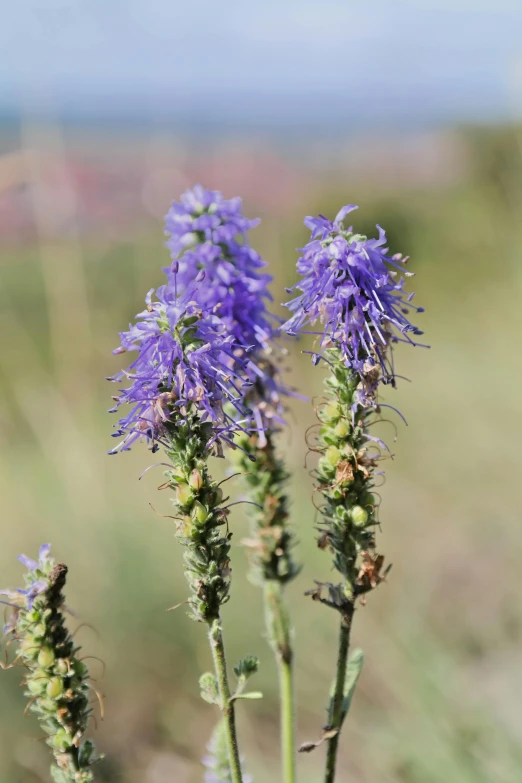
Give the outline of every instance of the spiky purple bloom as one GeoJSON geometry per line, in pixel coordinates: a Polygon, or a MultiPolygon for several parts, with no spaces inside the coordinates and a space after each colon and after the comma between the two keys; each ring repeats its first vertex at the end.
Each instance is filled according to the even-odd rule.
{"type": "Polygon", "coordinates": [[[403,269],[408,259],[399,255],[388,256],[385,231],[378,225],[378,239],[369,239],[344,227],[343,220],[357,206],[349,205],[342,208],[333,222],[323,216],[305,218],[305,225],[312,230],[311,240],[302,250],[296,267],[303,278],[289,292],[296,288],[303,293],[286,305],[295,313],[282,328],[291,335],[303,330],[303,326],[319,321],[323,327],[319,353],[313,358],[317,362],[325,349],[334,346],[340,348],[345,365],[358,374],[366,373],[368,367],[379,363],[383,382],[394,383],[393,367],[387,352],[390,343],[401,341],[416,345],[410,334],[421,335],[421,331],[410,322],[407,316],[410,310],[422,313],[423,309],[410,304],[414,294],[404,293],[404,277],[412,276],[403,269]]]}
{"type": "MultiPolygon", "coordinates": [[[[40,547],[38,561],[32,559],[23,554],[17,558],[28,570],[26,577],[26,588],[1,589],[0,594],[9,596],[11,603],[17,606],[21,602],[31,609],[37,597],[43,594],[49,587],[48,579],[42,578],[47,570],[47,565],[49,561],[50,549],[50,544],[45,544],[40,547]]],[[[4,633],[8,629],[4,626],[4,633]]],[[[0,603],[6,603],[1,600],[0,603]]]]}
{"type": "Polygon", "coordinates": [[[227,333],[234,336],[238,343],[248,347],[258,370],[255,386],[249,399],[257,430],[268,424],[282,423],[282,408],[281,397],[290,392],[281,384],[276,360],[278,351],[274,338],[279,327],[278,320],[268,311],[267,304],[271,299],[268,287],[273,278],[262,271],[266,265],[262,258],[248,243],[247,231],[258,224],[259,220],[249,220],[243,215],[241,198],[225,200],[220,192],[205,189],[198,185],[181,196],[181,203],[174,202],[166,218],[167,245],[171,250],[172,264],[165,269],[170,287],[177,296],[188,296],[204,309],[219,317],[227,333]]]}
{"type": "Polygon", "coordinates": [[[198,185],[181,196],[181,203],[173,203],[166,218],[165,226],[173,264],[165,269],[170,284],[178,294],[188,293],[202,307],[211,311],[220,317],[240,344],[266,347],[273,334],[273,317],[268,311],[265,303],[271,299],[268,287],[273,277],[260,271],[266,266],[260,255],[248,245],[247,231],[258,224],[260,220],[249,220],[242,213],[242,203],[240,198],[225,200],[220,192],[205,189],[198,185]]]}
{"type": "Polygon", "coordinates": [[[242,421],[251,414],[243,398],[256,376],[257,369],[245,354],[245,350],[226,330],[221,320],[203,311],[185,297],[176,298],[169,286],[161,286],[156,293],[156,301],[152,299],[153,289],[147,294],[145,310],[137,315],[137,323],[129,326],[129,330],[120,334],[121,346],[113,352],[138,351],[138,356],[127,370],[123,370],[110,379],[115,382],[130,381],[130,385],[113,398],[117,404],[110,412],[115,412],[123,403],[131,406],[130,412],[120,420],[114,437],[124,437],[119,445],[108,453],[127,450],[138,438],[145,437],[156,451],[158,443],[164,443],[168,426],[182,419],[189,409],[197,411],[200,420],[212,423],[213,440],[220,437],[226,439],[231,432],[242,427],[242,421]],[[234,412],[233,417],[226,409],[234,412]]]}
{"type": "Polygon", "coordinates": [[[260,223],[259,219],[249,220],[241,213],[242,203],[240,198],[224,199],[220,192],[206,189],[199,184],[182,195],[179,203],[173,203],[166,217],[166,230],[170,237],[167,244],[175,257],[186,248],[205,240],[217,244],[222,243],[227,244],[236,242],[239,235],[246,241],[246,232],[260,223]]]}

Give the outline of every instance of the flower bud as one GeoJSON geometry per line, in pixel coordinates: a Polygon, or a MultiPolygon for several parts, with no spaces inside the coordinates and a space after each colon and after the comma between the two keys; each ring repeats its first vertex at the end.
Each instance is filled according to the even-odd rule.
{"type": "Polygon", "coordinates": [[[176,493],[175,498],[177,504],[181,506],[185,506],[190,504],[193,496],[191,489],[186,483],[179,483],[176,489],[176,493]]]}
{"type": "Polygon", "coordinates": [[[65,676],[69,674],[69,667],[67,661],[63,659],[59,659],[57,662],[56,666],[56,670],[61,676],[65,676]]]}
{"type": "Polygon", "coordinates": [[[339,420],[334,429],[335,435],[340,438],[346,438],[350,432],[350,425],[346,419],[339,420]]]}
{"type": "Polygon", "coordinates": [[[37,676],[27,682],[27,687],[30,693],[34,696],[38,696],[43,694],[48,684],[48,680],[42,672],[42,676],[37,676]]]}
{"type": "Polygon", "coordinates": [[[329,464],[334,468],[342,458],[340,450],[335,446],[329,446],[324,455],[325,458],[329,464]]]}
{"type": "Polygon", "coordinates": [[[59,750],[65,750],[72,746],[73,742],[72,738],[65,729],[59,729],[52,739],[53,746],[59,750]]]}
{"type": "Polygon", "coordinates": [[[36,641],[33,637],[29,635],[22,642],[20,646],[21,651],[24,657],[34,658],[38,654],[39,646],[36,641]]]}
{"type": "Polygon", "coordinates": [[[203,525],[206,521],[208,517],[208,513],[206,508],[198,501],[196,501],[193,507],[191,517],[196,525],[203,525]]]}
{"type": "Polygon", "coordinates": [[[368,520],[368,512],[361,506],[357,505],[351,508],[350,516],[353,522],[356,526],[364,527],[368,520]]]}
{"type": "Polygon", "coordinates": [[[38,655],[38,664],[41,668],[45,669],[50,668],[53,664],[55,660],[55,656],[54,652],[51,648],[47,647],[42,647],[38,655]]]}
{"type": "Polygon", "coordinates": [[[318,464],[318,468],[319,472],[324,473],[327,475],[333,475],[335,471],[334,467],[328,460],[325,455],[319,459],[318,464]]]}
{"type": "Polygon", "coordinates": [[[223,491],[220,487],[215,487],[213,491],[213,501],[215,505],[219,505],[222,501],[224,496],[223,491]]]}
{"type": "Polygon", "coordinates": [[[46,691],[48,696],[53,699],[58,699],[62,695],[63,691],[63,682],[62,678],[58,677],[53,677],[48,682],[46,691]]]}
{"type": "Polygon", "coordinates": [[[188,482],[190,487],[198,493],[203,484],[203,479],[199,470],[198,469],[194,469],[191,474],[188,482]]]}
{"type": "Polygon", "coordinates": [[[339,418],[339,409],[337,404],[332,402],[325,406],[322,410],[322,418],[328,422],[332,422],[339,418]]]}

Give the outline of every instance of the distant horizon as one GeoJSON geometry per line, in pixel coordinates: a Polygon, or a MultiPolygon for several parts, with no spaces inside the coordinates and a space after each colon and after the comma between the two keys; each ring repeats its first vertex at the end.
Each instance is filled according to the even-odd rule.
{"type": "Polygon", "coordinates": [[[338,0],[325,0],[319,5],[311,0],[267,0],[261,5],[240,4],[237,0],[223,0],[219,7],[207,0],[189,4],[166,0],[65,0],[28,0],[6,6],[0,31],[0,114],[103,122],[174,123],[190,128],[261,128],[269,131],[286,128],[333,134],[351,127],[372,128],[381,125],[399,128],[475,122],[509,122],[522,116],[522,7],[520,0],[398,0],[392,7],[387,0],[373,0],[349,5],[338,0]]]}

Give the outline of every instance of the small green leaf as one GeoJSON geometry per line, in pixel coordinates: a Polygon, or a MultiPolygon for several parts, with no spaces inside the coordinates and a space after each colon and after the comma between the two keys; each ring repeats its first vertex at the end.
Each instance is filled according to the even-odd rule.
{"type": "Polygon", "coordinates": [[[243,658],[234,668],[234,673],[238,679],[243,678],[245,681],[259,670],[259,660],[256,656],[248,655],[243,658]]]}
{"type": "Polygon", "coordinates": [[[342,711],[341,726],[349,710],[358,679],[362,670],[364,659],[364,654],[362,650],[358,648],[351,653],[347,666],[342,711]]]}
{"type": "Polygon", "coordinates": [[[206,673],[202,674],[199,680],[199,683],[201,691],[201,696],[206,702],[219,705],[219,694],[217,681],[215,675],[207,671],[206,673]]]}

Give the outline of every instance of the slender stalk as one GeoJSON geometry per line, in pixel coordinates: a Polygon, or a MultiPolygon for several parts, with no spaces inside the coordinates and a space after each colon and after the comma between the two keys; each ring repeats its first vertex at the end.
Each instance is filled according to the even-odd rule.
{"type": "Polygon", "coordinates": [[[280,663],[281,715],[281,739],[283,778],[286,783],[295,783],[295,720],[293,690],[293,679],[292,662],[281,661],[280,663]]]}
{"type": "Polygon", "coordinates": [[[226,736],[232,783],[242,783],[242,776],[235,721],[235,710],[234,703],[231,699],[231,694],[228,679],[224,644],[220,618],[218,617],[209,622],[209,638],[213,657],[221,704],[221,709],[226,729],[226,736]]]}
{"type": "Polygon", "coordinates": [[[276,580],[267,580],[264,584],[265,613],[268,636],[275,655],[279,670],[280,692],[280,718],[282,769],[284,783],[295,783],[295,716],[293,686],[293,653],[291,641],[291,629],[281,583],[276,580]]]}
{"type": "Polygon", "coordinates": [[[325,783],[334,783],[335,778],[337,755],[342,724],[344,716],[343,711],[344,692],[348,658],[351,624],[351,618],[341,620],[335,685],[331,703],[328,728],[337,730],[335,734],[328,742],[325,772],[325,783]]]}

